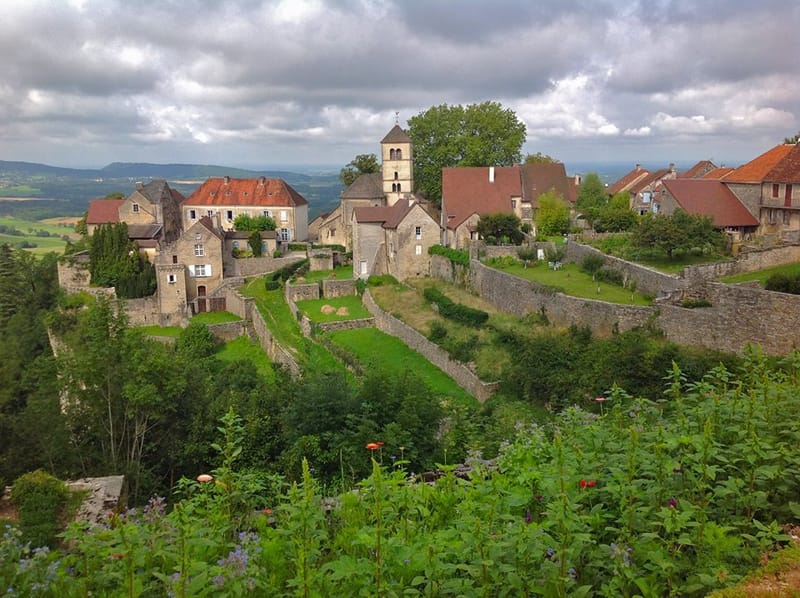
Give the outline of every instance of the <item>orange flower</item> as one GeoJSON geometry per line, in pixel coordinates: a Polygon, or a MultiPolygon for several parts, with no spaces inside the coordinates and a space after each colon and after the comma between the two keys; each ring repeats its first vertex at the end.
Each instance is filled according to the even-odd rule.
{"type": "Polygon", "coordinates": [[[117,560],[124,558],[124,553],[116,553],[111,555],[111,558],[117,560]]]}
{"type": "Polygon", "coordinates": [[[271,515],[272,514],[272,510],[269,508],[264,508],[262,511],[263,514],[267,516],[271,515]]]}
{"type": "Polygon", "coordinates": [[[371,451],[377,450],[381,445],[378,443],[374,442],[370,442],[365,445],[365,449],[366,448],[371,451]]]}
{"type": "Polygon", "coordinates": [[[215,478],[209,474],[202,474],[197,476],[197,481],[201,483],[206,483],[210,482],[215,478]]]}

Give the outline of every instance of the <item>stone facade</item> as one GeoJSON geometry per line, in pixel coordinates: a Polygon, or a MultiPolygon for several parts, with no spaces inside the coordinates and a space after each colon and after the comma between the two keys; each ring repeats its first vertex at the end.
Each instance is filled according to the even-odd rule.
{"type": "Polygon", "coordinates": [[[290,305],[298,301],[311,300],[320,299],[320,285],[317,283],[293,283],[287,282],[285,286],[285,296],[290,305]]]}
{"type": "Polygon", "coordinates": [[[355,280],[351,279],[342,280],[330,279],[325,279],[321,281],[322,291],[322,297],[331,298],[347,296],[352,296],[356,294],[356,289],[355,280]]]}

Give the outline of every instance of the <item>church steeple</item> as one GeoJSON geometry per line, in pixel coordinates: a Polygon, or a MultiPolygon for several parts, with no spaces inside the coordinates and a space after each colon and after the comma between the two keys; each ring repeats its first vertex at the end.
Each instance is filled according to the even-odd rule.
{"type": "Polygon", "coordinates": [[[413,168],[412,143],[410,138],[397,122],[381,142],[383,189],[387,199],[387,205],[392,206],[402,197],[413,192],[413,168]]]}

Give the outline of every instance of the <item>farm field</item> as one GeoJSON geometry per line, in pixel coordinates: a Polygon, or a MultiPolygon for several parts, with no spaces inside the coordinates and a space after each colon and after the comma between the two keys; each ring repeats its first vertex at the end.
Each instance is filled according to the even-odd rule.
{"type": "Polygon", "coordinates": [[[23,219],[6,216],[0,216],[0,244],[7,243],[12,246],[25,248],[35,254],[42,254],[54,251],[62,254],[65,246],[64,235],[73,240],[77,240],[79,236],[74,230],[74,224],[68,225],[69,219],[49,219],[40,221],[23,219]],[[13,231],[19,231],[21,235],[14,233],[8,234],[13,231]],[[57,224],[63,220],[65,224],[57,224]],[[35,245],[33,248],[28,245],[35,245]]]}

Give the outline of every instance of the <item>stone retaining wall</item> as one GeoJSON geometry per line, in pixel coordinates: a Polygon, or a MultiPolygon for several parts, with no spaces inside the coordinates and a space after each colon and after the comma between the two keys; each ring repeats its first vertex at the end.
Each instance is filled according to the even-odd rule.
{"type": "Polygon", "coordinates": [[[383,311],[373,300],[367,289],[364,294],[364,304],[374,317],[376,327],[381,331],[396,337],[402,341],[410,348],[421,354],[433,364],[455,380],[458,385],[471,394],[480,402],[486,401],[497,389],[498,383],[486,383],[482,381],[468,368],[459,362],[452,360],[446,352],[408,325],[383,311]]]}
{"type": "Polygon", "coordinates": [[[255,308],[252,313],[252,320],[253,330],[260,345],[272,361],[285,367],[296,377],[301,375],[301,368],[293,356],[282,346],[276,341],[259,311],[255,308]]]}
{"type": "Polygon", "coordinates": [[[800,261],[800,245],[788,245],[770,248],[750,250],[741,252],[735,260],[730,260],[709,264],[702,264],[688,267],[684,269],[683,274],[684,278],[695,280],[702,279],[706,280],[735,275],[792,263],[800,261]]]}
{"type": "Polygon", "coordinates": [[[246,323],[243,321],[238,321],[234,322],[230,322],[208,325],[209,330],[215,339],[219,342],[225,343],[230,342],[245,334],[246,334],[246,323]]]}
{"type": "Polygon", "coordinates": [[[322,289],[322,296],[326,298],[331,298],[356,295],[356,287],[354,279],[344,279],[340,280],[334,279],[325,279],[321,281],[322,289]]]}
{"type": "Polygon", "coordinates": [[[287,281],[285,288],[285,295],[288,302],[292,303],[298,301],[311,300],[320,299],[320,285],[317,283],[304,283],[300,284],[296,283],[290,283],[287,281]]]}
{"type": "Polygon", "coordinates": [[[165,324],[160,312],[159,300],[157,294],[150,297],[131,299],[126,299],[123,303],[129,326],[152,326],[181,325],[183,318],[179,318],[180,323],[172,324],[165,324]]]}
{"type": "Polygon", "coordinates": [[[350,330],[373,327],[375,326],[375,322],[374,318],[359,318],[361,319],[346,320],[342,320],[330,322],[319,323],[318,326],[319,330],[323,332],[333,332],[345,330],[350,330]]]}
{"type": "Polygon", "coordinates": [[[305,259],[305,254],[297,252],[281,258],[274,258],[269,256],[248,258],[232,258],[226,262],[226,275],[248,277],[262,275],[279,269],[285,266],[305,259]]]}

